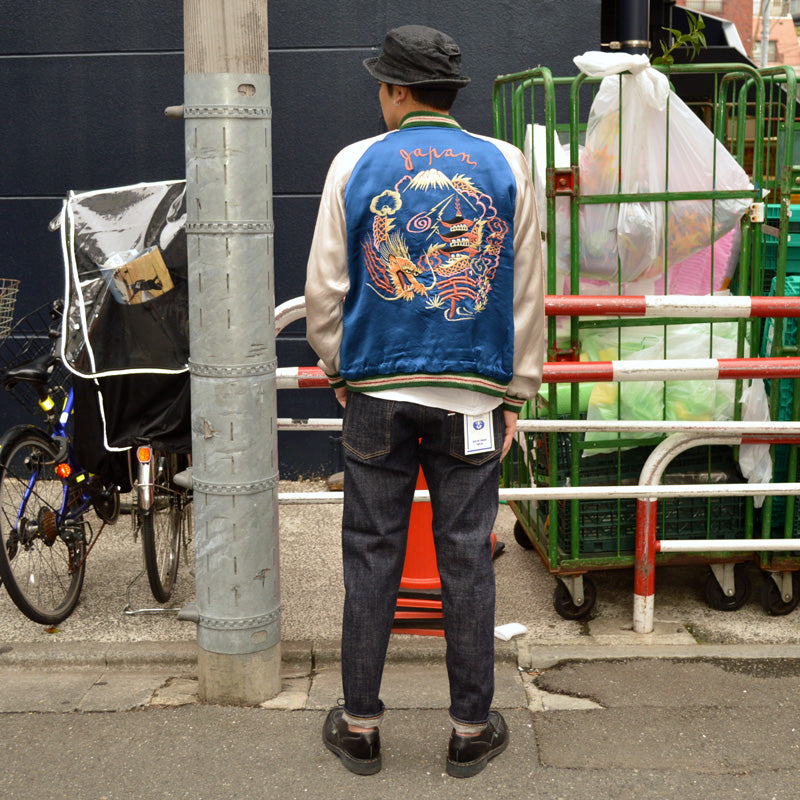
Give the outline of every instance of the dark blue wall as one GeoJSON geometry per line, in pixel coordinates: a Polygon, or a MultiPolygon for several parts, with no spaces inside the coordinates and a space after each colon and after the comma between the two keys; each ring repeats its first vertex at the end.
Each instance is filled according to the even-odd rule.
{"type": "MultiPolygon", "coordinates": [[[[183,102],[182,4],[175,0],[140,0],[136,4],[110,0],[28,0],[5,5],[0,26],[0,133],[2,160],[0,172],[0,242],[4,251],[0,277],[22,278],[17,316],[63,292],[59,237],[46,229],[66,192],[181,177],[184,172],[183,125],[164,117],[163,108],[183,102]]],[[[447,31],[462,45],[464,72],[474,80],[460,95],[453,113],[465,127],[486,135],[492,132],[491,94],[494,77],[542,64],[558,75],[574,75],[573,55],[599,47],[600,0],[403,0],[269,0],[270,65],[273,113],[276,304],[301,294],[319,192],[330,160],[343,145],[382,130],[376,85],[360,62],[376,52],[388,27],[418,22],[447,31]]],[[[282,476],[326,474],[340,469],[337,438],[327,434],[281,433],[279,444],[282,476]]],[[[329,391],[283,392],[279,398],[279,416],[336,416],[338,409],[329,391]]],[[[277,342],[280,366],[315,364],[315,359],[303,339],[302,324],[295,324],[277,342]]],[[[20,413],[6,398],[0,397],[0,429],[17,420],[20,413]]]]}

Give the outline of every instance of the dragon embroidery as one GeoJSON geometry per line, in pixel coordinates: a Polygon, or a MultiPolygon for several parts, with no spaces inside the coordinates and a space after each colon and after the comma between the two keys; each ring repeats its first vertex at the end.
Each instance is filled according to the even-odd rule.
{"type": "MultiPolygon", "coordinates": [[[[402,178],[394,188],[375,196],[370,205],[372,220],[371,230],[361,243],[370,286],[382,299],[424,302],[427,309],[441,310],[448,321],[473,318],[486,307],[508,227],[497,215],[490,197],[478,189],[469,177],[459,174],[450,178],[438,169],[429,169],[402,178]],[[408,218],[403,218],[404,198],[408,192],[430,193],[436,200],[427,209],[408,218]]],[[[409,206],[419,207],[418,199],[415,195],[409,206]]]]}

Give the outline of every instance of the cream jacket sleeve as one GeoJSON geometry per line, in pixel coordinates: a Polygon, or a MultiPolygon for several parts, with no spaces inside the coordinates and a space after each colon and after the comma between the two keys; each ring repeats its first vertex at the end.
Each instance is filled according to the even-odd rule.
{"type": "Polygon", "coordinates": [[[319,357],[319,365],[327,375],[334,388],[344,383],[339,375],[340,361],[339,351],[342,339],[343,301],[349,289],[346,222],[344,200],[345,187],[355,165],[365,150],[375,141],[378,137],[354,143],[343,149],[332,162],[324,186],[307,266],[305,293],[307,340],[319,357]]]}
{"type": "Polygon", "coordinates": [[[540,388],[545,351],[546,335],[544,308],[545,284],[540,229],[530,168],[521,151],[510,144],[495,140],[509,163],[517,182],[517,198],[514,225],[514,293],[513,304],[514,326],[514,346],[513,377],[507,389],[507,407],[520,406],[520,401],[533,398],[540,388]]]}

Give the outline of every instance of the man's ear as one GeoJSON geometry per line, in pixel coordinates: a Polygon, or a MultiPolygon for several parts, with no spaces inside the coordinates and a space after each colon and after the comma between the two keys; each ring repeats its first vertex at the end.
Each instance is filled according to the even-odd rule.
{"type": "Polygon", "coordinates": [[[392,93],[390,97],[396,105],[403,103],[410,95],[410,89],[406,86],[394,85],[392,93]]]}

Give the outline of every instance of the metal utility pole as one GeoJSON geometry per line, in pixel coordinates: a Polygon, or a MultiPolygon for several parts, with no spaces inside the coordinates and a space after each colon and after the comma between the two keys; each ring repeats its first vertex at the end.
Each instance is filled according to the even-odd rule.
{"type": "Polygon", "coordinates": [[[210,702],[256,705],[280,691],[280,619],[276,429],[276,411],[270,89],[268,63],[268,0],[184,0],[185,82],[184,113],[185,117],[193,450],[193,471],[200,698],[210,702]]]}
{"type": "Polygon", "coordinates": [[[617,7],[618,18],[617,23],[618,49],[624,52],[634,54],[647,54],[650,48],[649,33],[649,16],[650,4],[649,0],[619,0],[617,7]]]}

